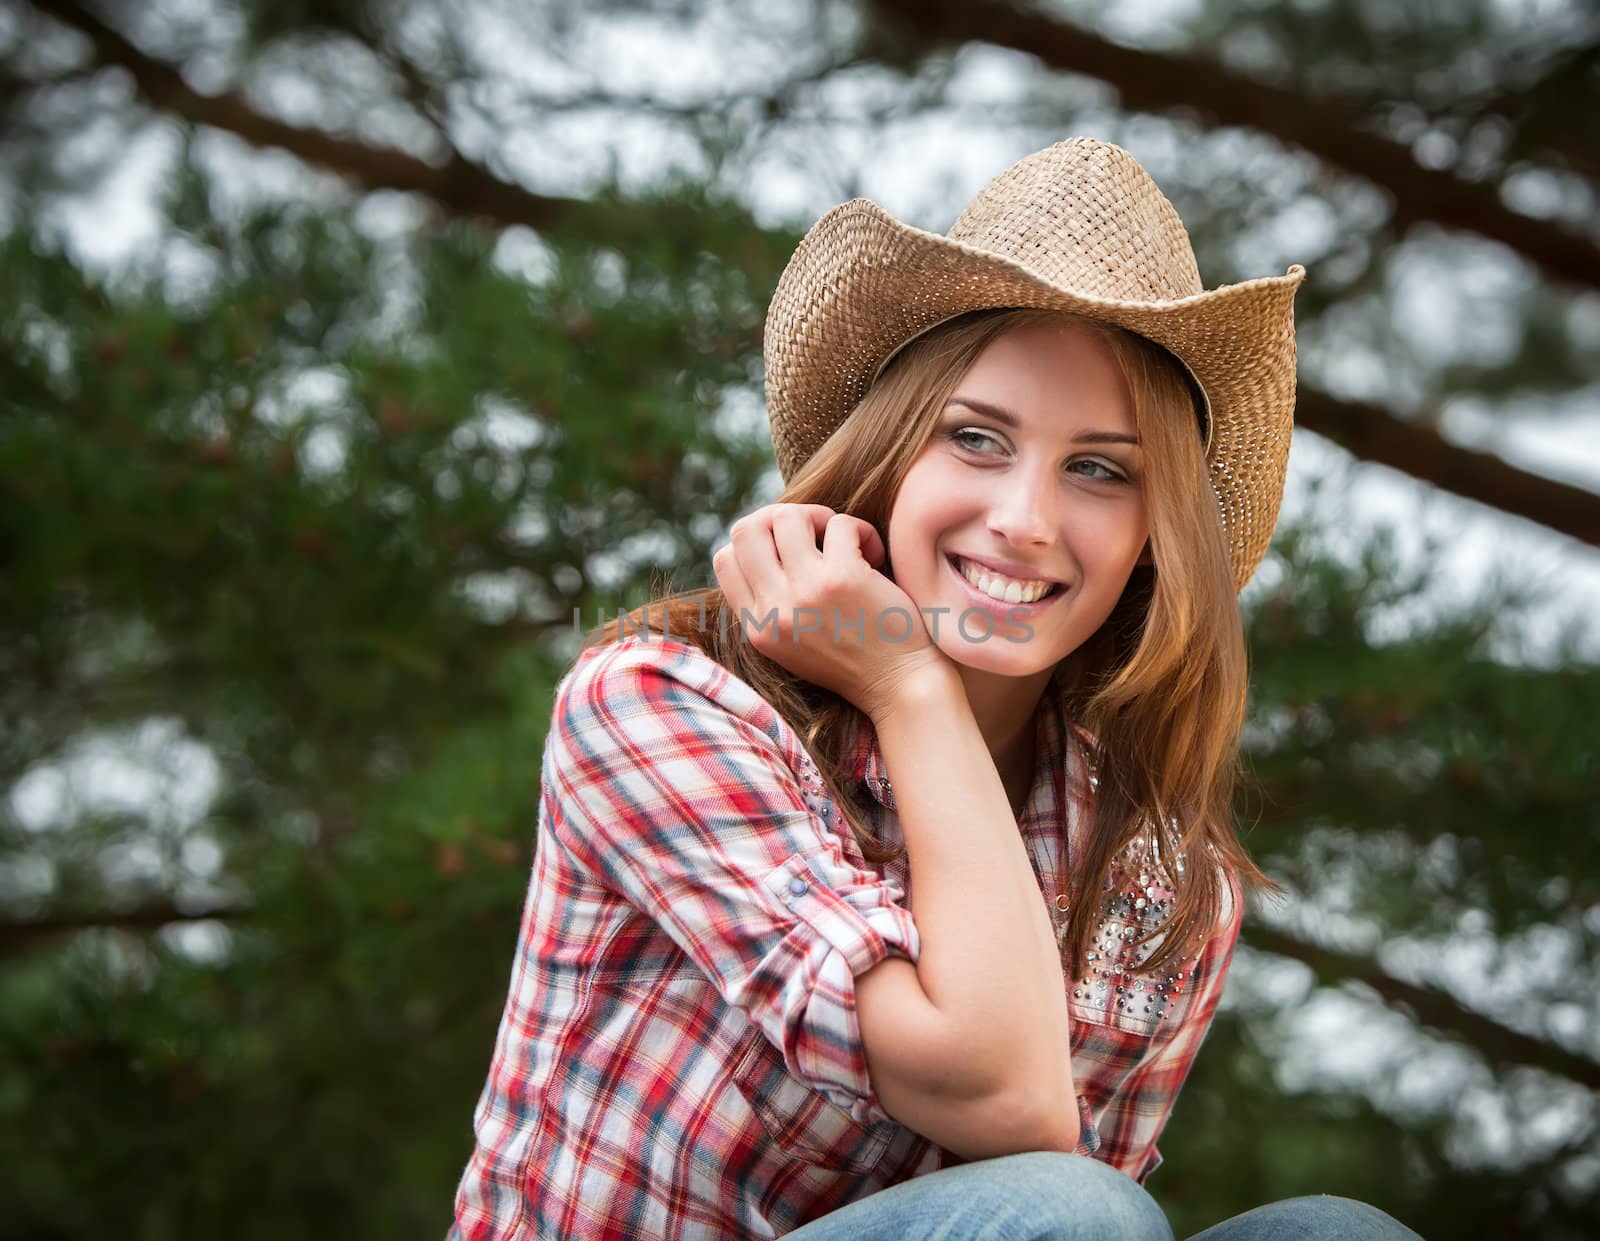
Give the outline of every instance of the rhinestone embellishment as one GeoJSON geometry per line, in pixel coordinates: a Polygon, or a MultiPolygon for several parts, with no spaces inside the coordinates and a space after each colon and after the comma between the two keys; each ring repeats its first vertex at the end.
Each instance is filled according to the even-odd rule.
{"type": "MultiPolygon", "coordinates": [[[[1176,895],[1152,857],[1148,840],[1138,838],[1126,847],[1104,889],[1103,915],[1093,937],[1095,949],[1084,954],[1086,973],[1072,983],[1074,999],[1098,1005],[1117,997],[1115,1006],[1108,1011],[1114,1020],[1131,1019],[1147,1030],[1170,1016],[1183,993],[1184,970],[1152,975],[1141,968],[1159,942],[1159,927],[1169,916],[1176,895]],[[1133,942],[1144,930],[1156,931],[1155,938],[1136,948],[1133,942]]],[[[1065,922],[1058,922],[1058,938],[1065,938],[1065,922]]],[[[1064,913],[1065,898],[1057,898],[1057,910],[1064,913]]]]}

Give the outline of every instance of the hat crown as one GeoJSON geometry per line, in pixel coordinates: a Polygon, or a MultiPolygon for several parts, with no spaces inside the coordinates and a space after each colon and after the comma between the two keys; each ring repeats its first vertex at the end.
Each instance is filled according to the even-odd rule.
{"type": "Polygon", "coordinates": [[[1010,260],[1057,286],[1100,299],[1134,302],[1175,301],[1204,292],[1189,237],[1175,209],[1136,160],[1120,147],[1090,139],[1065,140],[1023,159],[992,179],[965,208],[947,235],[951,239],[1010,260]]]}

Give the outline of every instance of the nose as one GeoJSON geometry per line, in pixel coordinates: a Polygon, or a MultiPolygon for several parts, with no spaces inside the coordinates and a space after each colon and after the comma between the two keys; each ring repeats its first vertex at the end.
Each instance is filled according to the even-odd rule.
{"type": "Polygon", "coordinates": [[[1047,546],[1055,541],[1059,515],[1057,511],[1058,491],[1054,474],[1050,469],[1034,469],[1007,471],[1007,477],[998,481],[998,493],[989,509],[988,528],[994,534],[1017,546],[1047,546]]]}

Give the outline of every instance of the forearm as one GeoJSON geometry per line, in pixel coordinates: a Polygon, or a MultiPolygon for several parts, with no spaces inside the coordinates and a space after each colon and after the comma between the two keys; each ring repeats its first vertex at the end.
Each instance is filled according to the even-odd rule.
{"type": "Polygon", "coordinates": [[[942,1086],[951,1093],[1019,1100],[1054,1115],[1075,1132],[1077,1114],[1070,1066],[1069,1021],[1057,942],[1006,793],[957,679],[920,683],[875,718],[876,733],[893,785],[911,871],[912,908],[922,943],[916,975],[955,1061],[942,1086]]]}

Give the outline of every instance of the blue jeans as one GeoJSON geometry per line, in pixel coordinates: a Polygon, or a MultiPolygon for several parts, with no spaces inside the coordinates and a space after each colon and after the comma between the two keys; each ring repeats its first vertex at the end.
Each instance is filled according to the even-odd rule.
{"type": "MultiPolygon", "coordinates": [[[[870,1195],[787,1234],[791,1241],[1173,1241],[1173,1233],[1161,1209],[1141,1186],[1108,1165],[1081,1155],[1039,1152],[990,1159],[941,1170],[870,1195]]],[[[1350,1199],[1321,1195],[1288,1199],[1245,1212],[1196,1234],[1190,1241],[1423,1241],[1418,1235],[1378,1209],[1350,1199]]]]}

